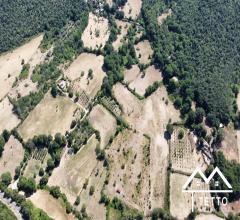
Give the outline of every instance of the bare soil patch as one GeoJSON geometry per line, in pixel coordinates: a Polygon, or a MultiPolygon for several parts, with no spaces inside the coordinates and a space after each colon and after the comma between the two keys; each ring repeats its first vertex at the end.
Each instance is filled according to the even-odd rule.
{"type": "Polygon", "coordinates": [[[73,204],[75,201],[77,196],[81,193],[83,186],[85,182],[90,176],[93,170],[96,166],[98,162],[96,156],[95,149],[98,143],[94,135],[89,140],[87,144],[81,148],[77,154],[73,155],[69,155],[66,151],[62,157],[59,167],[58,167],[53,171],[52,175],[49,179],[48,185],[52,186],[56,186],[56,185],[60,187],[62,192],[65,193],[69,201],[73,204]]]}
{"type": "Polygon", "coordinates": [[[148,40],[145,40],[138,43],[138,44],[134,46],[136,53],[137,56],[140,62],[140,63],[145,64],[146,64],[150,63],[152,55],[153,55],[153,51],[150,44],[148,40]]]}
{"type": "Polygon", "coordinates": [[[39,36],[33,39],[27,43],[20,47],[16,49],[1,56],[0,57],[0,70],[1,74],[0,81],[0,89],[1,87],[0,94],[0,100],[10,91],[14,82],[16,77],[20,74],[22,67],[21,63],[23,59],[27,64],[29,62],[32,57],[36,52],[43,38],[43,35],[39,35],[39,36]]]}
{"type": "Polygon", "coordinates": [[[129,69],[125,69],[124,74],[124,82],[128,83],[128,84],[134,81],[140,74],[140,70],[138,66],[139,65],[134,65],[129,69]]]}
{"type": "Polygon", "coordinates": [[[240,162],[240,146],[238,134],[239,131],[235,130],[234,131],[233,125],[229,125],[228,127],[224,127],[224,139],[220,145],[219,148],[220,146],[219,150],[223,152],[224,156],[229,160],[235,160],[236,162],[240,162]]]}
{"type": "Polygon", "coordinates": [[[0,103],[0,132],[1,134],[4,129],[11,130],[17,126],[20,122],[20,119],[14,114],[12,110],[13,110],[13,106],[10,102],[8,98],[9,97],[5,97],[0,103]]]}
{"type": "Polygon", "coordinates": [[[201,214],[197,216],[196,216],[195,220],[221,220],[223,219],[213,214],[201,214]]]}
{"type": "Polygon", "coordinates": [[[65,134],[65,133],[70,127],[70,125],[74,117],[74,113],[78,106],[66,97],[58,96],[57,98],[53,98],[50,93],[47,93],[44,98],[35,108],[29,115],[25,120],[19,127],[19,132],[25,141],[31,138],[35,136],[33,135],[48,134],[54,135],[57,133],[65,134]]]}
{"type": "Polygon", "coordinates": [[[141,10],[142,5],[142,1],[140,0],[128,0],[126,4],[124,6],[122,10],[123,11],[126,18],[129,18],[135,20],[139,17],[141,10]]]}
{"type": "Polygon", "coordinates": [[[168,11],[161,14],[158,18],[158,24],[160,25],[164,24],[163,23],[167,18],[169,16],[172,14],[172,10],[170,8],[168,11]]]}
{"type": "Polygon", "coordinates": [[[109,24],[107,19],[106,18],[95,15],[93,13],[89,13],[89,16],[88,25],[84,31],[82,35],[82,39],[84,46],[89,48],[96,49],[104,47],[108,39],[110,34],[109,29],[109,24]]]}
{"type": "Polygon", "coordinates": [[[230,203],[225,206],[221,206],[221,211],[225,214],[223,215],[228,216],[229,213],[238,214],[240,214],[240,200],[237,200],[237,201],[230,203]]]}
{"type": "Polygon", "coordinates": [[[49,217],[54,219],[61,220],[71,220],[75,219],[72,215],[68,215],[66,212],[65,207],[62,206],[59,200],[55,199],[54,197],[49,194],[49,192],[42,190],[37,190],[37,192],[35,193],[29,198],[31,201],[36,207],[41,209],[47,213],[49,217]]]}
{"type": "Polygon", "coordinates": [[[101,140],[101,147],[104,148],[108,143],[111,136],[115,134],[117,125],[116,120],[103,106],[99,105],[96,105],[92,110],[89,116],[90,122],[94,128],[100,132],[101,140]]]}
{"type": "Polygon", "coordinates": [[[122,32],[118,35],[117,36],[117,40],[112,44],[115,50],[116,50],[122,45],[125,40],[125,36],[127,35],[128,28],[130,27],[130,23],[128,22],[126,22],[119,20],[116,19],[116,22],[117,26],[121,31],[122,32]]]}
{"type": "Polygon", "coordinates": [[[5,144],[3,153],[1,158],[0,159],[0,175],[5,172],[10,172],[12,177],[14,177],[16,167],[20,165],[21,161],[23,160],[24,154],[24,150],[22,144],[16,139],[12,136],[11,136],[6,144],[5,144]]]}
{"type": "MultiPolygon", "coordinates": [[[[189,177],[181,174],[173,173],[170,178],[170,211],[172,215],[178,219],[184,219],[188,216],[191,211],[192,206],[192,202],[191,193],[184,193],[182,192],[182,188],[185,183],[189,177]]],[[[194,202],[195,208],[197,208],[199,212],[209,212],[213,211],[213,204],[210,205],[210,207],[206,208],[203,204],[201,197],[206,196],[206,197],[210,197],[210,193],[196,193],[198,194],[194,194],[194,202]]],[[[192,189],[205,190],[209,190],[209,186],[203,182],[199,179],[194,178],[192,182],[191,187],[192,189]]]]}
{"type": "Polygon", "coordinates": [[[106,188],[107,194],[112,197],[117,196],[130,206],[147,213],[150,207],[150,200],[149,202],[150,194],[150,141],[142,134],[138,132],[131,132],[126,130],[118,135],[111,146],[107,151],[108,157],[110,160],[110,174],[109,183],[106,188]]]}
{"type": "Polygon", "coordinates": [[[160,71],[158,70],[153,66],[149,66],[145,71],[145,75],[144,73],[138,74],[136,79],[129,84],[129,87],[137,92],[139,95],[144,96],[146,89],[155,82],[157,81],[161,81],[162,79],[162,75],[160,71]]]}
{"type": "MultiPolygon", "coordinates": [[[[167,123],[171,119],[172,123],[180,121],[180,116],[179,112],[175,109],[172,103],[168,100],[168,96],[165,87],[161,87],[154,93],[145,100],[140,101],[121,84],[116,84],[113,89],[116,98],[118,102],[122,105],[123,109],[123,116],[133,130],[135,130],[141,134],[147,134],[150,138],[151,142],[150,149],[150,178],[151,182],[150,187],[150,203],[149,205],[151,209],[158,207],[163,207],[164,203],[164,199],[166,184],[168,162],[169,150],[167,141],[164,137],[164,132],[165,132],[167,123]]],[[[140,207],[143,209],[145,207],[140,207]]]]}
{"type": "Polygon", "coordinates": [[[65,74],[72,82],[71,86],[72,86],[75,92],[79,92],[80,94],[83,90],[90,98],[93,98],[97,93],[100,89],[102,84],[103,78],[105,77],[105,73],[102,68],[103,64],[103,56],[99,55],[100,56],[96,56],[95,54],[86,53],[82,53],[70,66],[66,71],[65,74]],[[89,75],[89,70],[92,70],[92,79],[89,75]]]}

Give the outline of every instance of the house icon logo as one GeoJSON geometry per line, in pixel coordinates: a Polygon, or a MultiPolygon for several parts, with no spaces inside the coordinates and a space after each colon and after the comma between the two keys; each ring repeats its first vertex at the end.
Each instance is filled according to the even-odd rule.
{"type": "Polygon", "coordinates": [[[210,177],[206,177],[199,167],[197,167],[190,176],[185,183],[182,188],[182,192],[185,193],[191,193],[192,195],[192,212],[194,209],[194,202],[193,195],[196,193],[231,193],[233,192],[232,187],[231,185],[223,174],[218,167],[215,167],[215,168],[209,176],[210,177]],[[189,187],[194,179],[194,178],[198,176],[199,178],[199,175],[206,185],[209,185],[209,189],[193,189],[189,187]],[[226,189],[210,189],[210,185],[211,181],[214,181],[214,186],[219,187],[219,182],[214,180],[213,177],[217,175],[218,175],[226,186],[228,188],[226,189]]]}

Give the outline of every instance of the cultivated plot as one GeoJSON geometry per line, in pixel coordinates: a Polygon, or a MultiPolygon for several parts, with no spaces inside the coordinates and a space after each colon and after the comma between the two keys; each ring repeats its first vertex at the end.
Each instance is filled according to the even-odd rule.
{"type": "Polygon", "coordinates": [[[153,54],[153,50],[152,49],[149,41],[147,40],[145,40],[140,42],[136,45],[134,45],[134,46],[136,53],[138,60],[139,58],[140,63],[145,64],[147,64],[151,62],[151,58],[153,54]]]}
{"type": "Polygon", "coordinates": [[[107,19],[103,17],[97,16],[99,15],[94,15],[93,13],[89,13],[89,16],[88,25],[84,31],[82,35],[82,39],[84,46],[89,48],[94,49],[103,48],[105,45],[109,37],[110,33],[109,28],[109,24],[107,19]]]}
{"type": "Polygon", "coordinates": [[[0,132],[1,134],[4,129],[11,130],[17,126],[20,122],[20,120],[13,112],[13,106],[10,102],[8,98],[9,97],[5,97],[0,103],[0,132]]]}
{"type": "Polygon", "coordinates": [[[2,156],[0,160],[0,176],[2,173],[9,172],[10,172],[12,177],[14,177],[16,167],[19,166],[23,159],[24,155],[24,150],[22,144],[16,139],[12,136],[11,136],[6,144],[5,143],[4,150],[2,156]]]}
{"type": "Polygon", "coordinates": [[[79,107],[69,99],[67,97],[59,96],[57,98],[53,98],[50,93],[47,93],[44,98],[35,108],[24,121],[19,127],[18,131],[25,141],[32,138],[36,135],[44,134],[49,135],[53,135],[53,136],[57,133],[65,134],[65,133],[70,127],[71,122],[74,118],[74,113],[79,107]]]}
{"type": "Polygon", "coordinates": [[[112,114],[107,111],[103,106],[99,105],[98,105],[94,107],[90,113],[89,118],[89,120],[91,124],[94,128],[100,132],[101,140],[101,148],[104,148],[108,143],[111,136],[115,134],[117,125],[116,120],[112,115],[112,114]]]}

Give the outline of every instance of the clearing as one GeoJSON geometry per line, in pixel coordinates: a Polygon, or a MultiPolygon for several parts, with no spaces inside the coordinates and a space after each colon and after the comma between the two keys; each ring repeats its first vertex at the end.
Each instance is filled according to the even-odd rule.
{"type": "Polygon", "coordinates": [[[117,40],[112,43],[113,46],[115,50],[118,50],[119,47],[122,46],[122,45],[125,40],[125,38],[127,34],[128,30],[130,26],[130,23],[129,22],[125,22],[117,19],[115,20],[117,25],[117,26],[120,30],[120,34],[117,35],[117,40]]]}
{"type": "Polygon", "coordinates": [[[213,214],[199,214],[201,215],[197,215],[195,219],[196,220],[223,220],[223,218],[221,218],[213,214]]]}
{"type": "Polygon", "coordinates": [[[95,150],[98,143],[94,134],[88,141],[88,143],[84,146],[74,155],[69,155],[67,152],[67,148],[62,158],[60,164],[53,172],[49,180],[48,184],[51,186],[59,186],[62,192],[66,194],[69,202],[73,204],[75,202],[76,198],[81,192],[86,179],[88,179],[98,162],[96,156],[95,150]]]}
{"type": "Polygon", "coordinates": [[[44,98],[35,108],[28,116],[24,121],[19,127],[19,132],[25,141],[37,135],[43,134],[50,135],[54,135],[57,133],[65,134],[65,133],[70,127],[71,123],[74,118],[74,114],[79,107],[69,99],[66,97],[60,96],[53,98],[50,93],[47,93],[44,98]]]}
{"type": "Polygon", "coordinates": [[[90,113],[89,118],[89,120],[93,127],[100,132],[101,140],[101,148],[104,148],[108,143],[111,136],[115,134],[117,126],[116,120],[112,115],[112,114],[107,111],[102,105],[96,105],[98,106],[94,106],[94,107],[90,113]]]}
{"type": "Polygon", "coordinates": [[[0,132],[1,134],[4,129],[11,130],[17,126],[20,122],[20,119],[14,114],[12,110],[13,110],[13,106],[10,102],[8,98],[9,97],[5,97],[0,103],[0,132]]]}
{"type": "Polygon", "coordinates": [[[139,95],[144,96],[146,89],[155,82],[158,81],[162,81],[162,76],[161,72],[152,65],[153,66],[149,66],[145,71],[145,73],[137,74],[137,76],[129,85],[129,87],[139,94],[139,95]]]}
{"type": "Polygon", "coordinates": [[[105,45],[109,37],[110,33],[109,28],[109,24],[107,19],[103,17],[98,16],[92,13],[89,13],[89,16],[88,25],[84,31],[82,35],[82,40],[85,48],[86,47],[93,49],[103,48],[105,45]]]}
{"type": "Polygon", "coordinates": [[[72,216],[74,215],[68,215],[66,212],[65,207],[62,206],[60,201],[56,199],[48,192],[44,190],[37,190],[29,199],[36,207],[41,209],[47,213],[49,217],[54,219],[61,220],[71,220],[76,219],[72,216]]]}
{"type": "Polygon", "coordinates": [[[153,54],[153,50],[152,49],[149,41],[147,40],[143,40],[145,41],[142,41],[135,45],[134,46],[136,52],[137,58],[138,58],[140,63],[143,64],[149,64],[151,62],[151,58],[153,54]]]}
{"type": "Polygon", "coordinates": [[[102,55],[96,56],[95,54],[87,53],[82,53],[77,59],[73,61],[73,62],[66,71],[65,74],[71,81],[72,79],[71,87],[72,85],[74,91],[79,93],[80,94],[84,91],[88,97],[93,98],[97,93],[100,89],[103,81],[104,76],[105,78],[105,73],[102,68],[103,64],[103,59],[104,59],[102,55]],[[91,71],[92,69],[92,75],[89,74],[89,70],[91,71]]]}
{"type": "Polygon", "coordinates": [[[16,167],[19,166],[22,161],[24,157],[24,150],[22,144],[16,139],[12,136],[11,135],[7,143],[5,144],[4,149],[2,156],[0,160],[0,175],[5,172],[10,172],[12,177],[14,177],[16,167]]]}
{"type": "Polygon", "coordinates": [[[0,56],[0,70],[1,74],[0,81],[0,89],[1,87],[0,94],[0,100],[10,91],[15,80],[19,75],[21,71],[22,67],[22,60],[24,60],[27,64],[31,58],[36,52],[43,38],[43,35],[39,35],[39,36],[33,39],[27,43],[20,47],[12,51],[7,53],[0,56]]]}
{"type": "Polygon", "coordinates": [[[172,10],[170,9],[160,15],[157,20],[158,20],[158,24],[160,25],[164,24],[163,23],[167,18],[169,16],[172,14],[172,10]]]}
{"type": "Polygon", "coordinates": [[[126,18],[136,20],[139,16],[141,12],[142,2],[141,0],[128,0],[126,4],[124,6],[122,10],[124,13],[124,15],[126,18]]]}
{"type": "Polygon", "coordinates": [[[240,145],[239,138],[240,138],[238,135],[240,134],[239,131],[240,130],[235,130],[232,124],[231,124],[226,127],[224,127],[224,140],[221,142],[219,150],[223,152],[224,156],[229,160],[235,160],[236,162],[240,162],[240,145]]]}

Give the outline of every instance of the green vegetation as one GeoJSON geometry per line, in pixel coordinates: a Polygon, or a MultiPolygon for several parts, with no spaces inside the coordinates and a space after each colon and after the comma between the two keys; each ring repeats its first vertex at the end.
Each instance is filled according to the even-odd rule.
{"type": "Polygon", "coordinates": [[[0,25],[0,53],[6,51],[15,47],[24,42],[28,38],[41,32],[48,32],[48,34],[45,38],[51,39],[54,36],[62,34],[60,30],[70,20],[74,22],[78,20],[82,16],[82,12],[86,10],[86,5],[84,1],[65,0],[59,1],[51,1],[45,0],[41,1],[35,0],[28,1],[20,0],[14,1],[5,1],[1,3],[0,14],[0,23],[5,25],[0,25]]]}
{"type": "Polygon", "coordinates": [[[220,122],[227,124],[230,120],[235,118],[233,104],[235,92],[235,84],[239,83],[240,69],[240,59],[237,47],[240,43],[239,26],[240,15],[239,14],[240,5],[238,1],[228,2],[221,0],[218,1],[196,0],[171,1],[143,0],[143,18],[148,39],[152,42],[154,50],[154,62],[162,69],[165,83],[175,98],[181,98],[181,103],[178,102],[182,114],[185,115],[190,111],[192,100],[196,101],[197,105],[205,110],[208,122],[211,126],[218,127],[220,122]],[[168,8],[172,8],[173,12],[169,17],[164,24],[159,27],[157,20],[158,15],[168,8]],[[173,84],[171,79],[175,76],[179,79],[179,83],[173,84]]]}
{"type": "MultiPolygon", "coordinates": [[[[237,163],[232,161],[228,161],[224,156],[222,152],[216,152],[214,156],[214,167],[216,167],[217,166],[223,173],[226,178],[232,186],[233,188],[233,193],[229,193],[229,194],[224,193],[224,196],[227,196],[230,202],[233,201],[238,200],[240,197],[240,184],[239,180],[240,172],[240,164],[237,163]]],[[[227,187],[221,179],[219,179],[220,186],[220,189],[227,189],[227,187]]],[[[209,167],[208,169],[208,173],[210,173],[213,169],[213,167],[209,167]]],[[[214,188],[214,186],[211,187],[214,188]]]]}
{"type": "Polygon", "coordinates": [[[4,137],[1,135],[0,136],[0,157],[1,157],[4,149],[5,141],[4,137]]]}
{"type": "Polygon", "coordinates": [[[107,199],[103,200],[106,201],[108,203],[107,212],[107,219],[111,219],[109,215],[110,210],[112,209],[116,210],[118,214],[118,218],[116,219],[122,220],[126,219],[131,220],[142,220],[143,218],[143,213],[141,213],[134,209],[131,209],[127,206],[119,199],[116,197],[115,196],[109,204],[109,202],[109,200],[107,199]]]}
{"type": "Polygon", "coordinates": [[[14,107],[13,110],[18,116],[20,119],[24,120],[28,115],[42,99],[44,96],[44,92],[40,90],[41,91],[36,92],[32,92],[28,95],[20,98],[16,100],[11,100],[11,103],[12,101],[14,107]]]}
{"type": "Polygon", "coordinates": [[[12,180],[12,178],[10,172],[5,172],[7,173],[3,173],[1,176],[1,182],[6,186],[10,185],[10,184],[12,180]]]}
{"type": "MultiPolygon", "coordinates": [[[[7,198],[11,198],[12,200],[16,202],[17,206],[18,206],[22,209],[20,211],[23,217],[23,219],[30,220],[51,220],[45,212],[40,209],[36,208],[29,200],[26,200],[25,196],[20,195],[17,190],[13,190],[8,188],[0,182],[0,189],[3,193],[4,191],[4,197],[7,198]]],[[[0,209],[0,220],[1,218],[1,213],[2,215],[1,207],[0,209]]],[[[10,218],[11,220],[15,218],[10,218]]],[[[4,218],[3,218],[4,220],[6,219],[4,218]]]]}
{"type": "Polygon", "coordinates": [[[8,208],[6,205],[1,202],[0,203],[0,219],[3,220],[17,220],[17,219],[13,212],[9,209],[8,208]]]}
{"type": "Polygon", "coordinates": [[[30,64],[24,64],[23,66],[20,74],[19,77],[20,80],[25,79],[27,79],[29,74],[30,64]]]}
{"type": "Polygon", "coordinates": [[[36,183],[34,179],[33,178],[29,178],[29,179],[23,176],[22,175],[19,179],[17,186],[18,186],[18,189],[24,191],[27,196],[28,196],[35,192],[36,190],[36,183]]]}
{"type": "Polygon", "coordinates": [[[88,120],[84,120],[82,121],[77,121],[77,124],[73,131],[70,132],[67,137],[68,145],[70,147],[73,149],[74,153],[78,153],[77,152],[81,147],[87,143],[87,141],[91,136],[93,133],[94,135],[95,131],[98,139],[100,137],[98,131],[97,133],[89,123],[88,120]]]}

